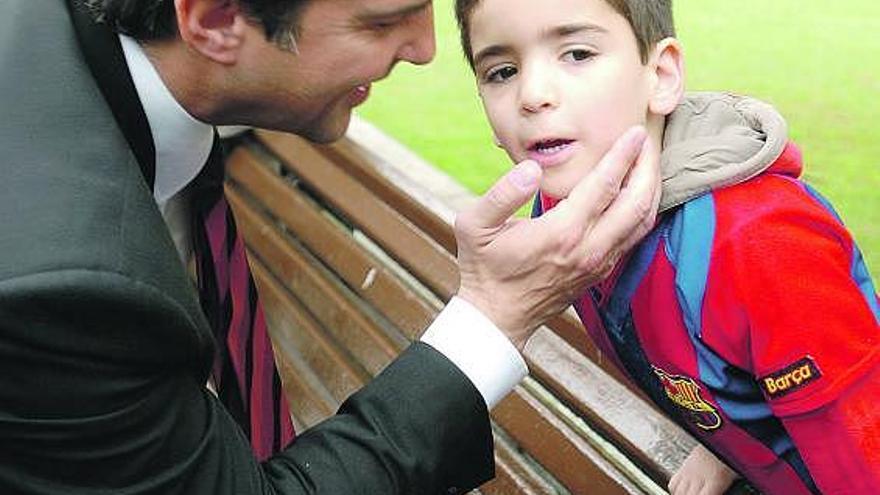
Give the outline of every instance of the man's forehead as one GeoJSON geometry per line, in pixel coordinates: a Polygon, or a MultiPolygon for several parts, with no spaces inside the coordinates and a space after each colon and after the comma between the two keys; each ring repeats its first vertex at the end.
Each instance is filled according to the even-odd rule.
{"type": "Polygon", "coordinates": [[[367,18],[379,18],[406,15],[418,12],[432,4],[432,0],[354,0],[358,7],[358,17],[367,18]]]}
{"type": "Polygon", "coordinates": [[[366,27],[379,23],[397,23],[412,15],[417,15],[423,12],[433,4],[432,0],[309,0],[306,11],[301,19],[298,39],[308,39],[316,35],[324,42],[323,37],[340,35],[362,30],[366,27]]]}

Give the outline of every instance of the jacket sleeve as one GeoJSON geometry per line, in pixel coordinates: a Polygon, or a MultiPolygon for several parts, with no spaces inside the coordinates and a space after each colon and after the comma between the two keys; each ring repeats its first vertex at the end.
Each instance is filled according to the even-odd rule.
{"type": "Polygon", "coordinates": [[[492,437],[485,403],[470,381],[446,358],[426,345],[415,343],[372,382],[347,400],[336,416],[301,434],[291,448],[258,465],[242,432],[215,397],[205,389],[204,363],[196,362],[205,342],[199,342],[186,313],[160,291],[115,273],[70,269],[0,281],[0,493],[67,494],[136,493],[225,494],[423,494],[464,492],[493,477],[492,437]]]}

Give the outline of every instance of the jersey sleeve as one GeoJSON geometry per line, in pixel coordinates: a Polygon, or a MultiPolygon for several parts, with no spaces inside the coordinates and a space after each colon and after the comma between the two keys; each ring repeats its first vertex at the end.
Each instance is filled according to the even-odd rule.
{"type": "Polygon", "coordinates": [[[880,408],[875,407],[880,394],[880,366],[875,365],[870,371],[846,388],[839,397],[826,405],[808,413],[788,417],[783,420],[785,427],[798,447],[811,476],[822,493],[850,494],[880,493],[880,408]]]}
{"type": "Polygon", "coordinates": [[[722,279],[730,281],[747,323],[747,339],[750,365],[760,387],[776,415],[784,417],[815,410],[838,398],[875,367],[880,359],[880,330],[876,313],[877,297],[869,281],[865,282],[861,259],[850,235],[833,213],[798,182],[780,177],[766,177],[754,188],[731,188],[731,192],[719,194],[718,213],[728,235],[718,253],[722,279]]]}

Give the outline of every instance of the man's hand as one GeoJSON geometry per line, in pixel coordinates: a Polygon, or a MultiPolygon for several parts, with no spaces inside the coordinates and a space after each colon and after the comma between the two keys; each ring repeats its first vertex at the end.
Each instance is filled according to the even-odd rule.
{"type": "Polygon", "coordinates": [[[459,214],[455,224],[461,280],[458,296],[473,304],[505,332],[520,351],[536,328],[550,317],[562,311],[587,288],[606,277],[623,255],[650,230],[654,223],[660,195],[659,153],[652,151],[652,144],[643,127],[634,127],[622,135],[592,171],[555,208],[536,219],[510,219],[516,210],[535,195],[540,181],[541,169],[532,161],[522,162],[492,187],[474,206],[459,214]]]}

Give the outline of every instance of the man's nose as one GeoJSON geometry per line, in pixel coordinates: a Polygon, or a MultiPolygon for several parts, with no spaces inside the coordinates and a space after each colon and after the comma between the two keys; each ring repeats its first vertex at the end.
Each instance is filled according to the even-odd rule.
{"type": "Polygon", "coordinates": [[[410,31],[410,37],[406,43],[398,51],[397,58],[418,65],[423,65],[429,63],[434,57],[436,53],[436,47],[433,14],[432,8],[428,7],[424,12],[420,13],[418,19],[414,22],[410,31]]]}
{"type": "Polygon", "coordinates": [[[552,74],[548,67],[538,66],[521,69],[520,76],[520,104],[521,112],[527,114],[538,113],[550,109],[555,108],[559,105],[558,92],[552,74]]]}

